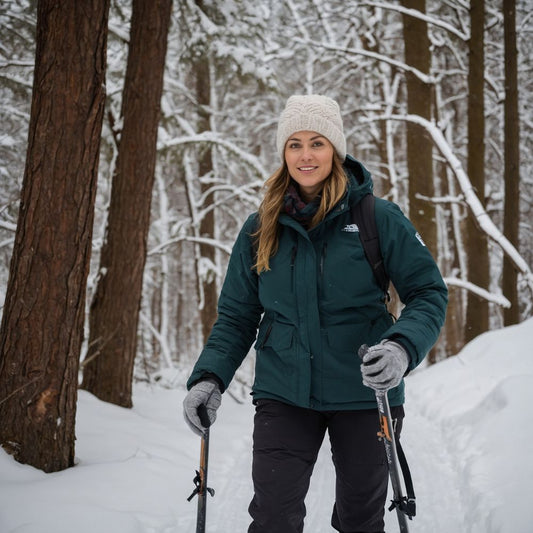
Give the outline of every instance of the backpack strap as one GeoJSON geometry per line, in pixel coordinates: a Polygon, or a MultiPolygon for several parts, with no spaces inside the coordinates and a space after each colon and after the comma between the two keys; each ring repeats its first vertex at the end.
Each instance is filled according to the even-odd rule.
{"type": "Polygon", "coordinates": [[[367,259],[372,269],[374,275],[385,296],[386,301],[390,301],[390,296],[388,291],[389,283],[389,277],[385,269],[381,252],[377,227],[375,216],[375,198],[372,193],[368,193],[357,203],[351,206],[351,221],[356,224],[359,229],[359,236],[367,259]]]}

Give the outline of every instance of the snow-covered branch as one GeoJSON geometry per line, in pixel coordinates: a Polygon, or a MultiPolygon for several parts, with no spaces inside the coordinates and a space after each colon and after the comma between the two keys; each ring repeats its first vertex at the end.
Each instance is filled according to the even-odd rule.
{"type": "Polygon", "coordinates": [[[4,80],[8,84],[19,85],[27,89],[32,89],[33,85],[32,80],[27,80],[15,75],[5,74],[0,73],[0,80],[4,80]]]}
{"type": "Polygon", "coordinates": [[[385,55],[360,48],[351,48],[336,46],[320,42],[295,37],[293,41],[308,45],[322,48],[328,50],[344,54],[345,58],[349,61],[355,59],[350,56],[364,56],[393,66],[402,71],[411,73],[414,75],[424,83],[429,84],[435,84],[435,78],[403,62],[391,58],[385,55]]]}
{"type": "Polygon", "coordinates": [[[34,66],[34,61],[9,59],[10,60],[4,61],[0,61],[0,68],[5,68],[14,66],[21,67],[26,67],[33,68],[34,66]]]}
{"type": "Polygon", "coordinates": [[[370,1],[363,1],[358,4],[359,7],[363,7],[367,6],[380,8],[405,14],[426,22],[432,26],[438,27],[452,33],[466,43],[469,39],[469,35],[462,32],[450,24],[440,19],[435,18],[412,8],[407,8],[400,5],[386,2],[370,1]]]}
{"type": "Polygon", "coordinates": [[[152,335],[157,339],[161,348],[161,352],[165,361],[167,368],[174,368],[170,351],[166,340],[157,329],[151,322],[148,316],[144,312],[140,311],[139,316],[142,323],[144,323],[149,330],[152,335]]]}
{"type": "Polygon", "coordinates": [[[15,232],[17,227],[17,225],[15,224],[4,220],[0,220],[0,229],[9,230],[7,231],[15,232]]]}
{"type": "Polygon", "coordinates": [[[182,235],[170,239],[165,242],[161,243],[149,251],[147,255],[149,256],[154,255],[161,252],[171,245],[182,241],[193,242],[199,244],[205,244],[210,245],[217,248],[221,250],[228,255],[230,255],[232,250],[232,246],[227,246],[223,244],[219,241],[215,239],[213,239],[188,235],[182,235]]]}
{"type": "Polygon", "coordinates": [[[418,199],[428,202],[436,204],[440,204],[445,203],[445,204],[458,203],[464,203],[464,197],[461,195],[456,196],[452,195],[448,195],[439,197],[430,197],[423,195],[419,193],[416,193],[415,196],[418,199]]]}
{"type": "Polygon", "coordinates": [[[7,246],[12,246],[14,242],[14,236],[13,238],[7,239],[3,241],[0,241],[0,249],[7,246]]]}
{"type": "Polygon", "coordinates": [[[465,289],[475,294],[488,301],[505,308],[511,308],[511,302],[501,294],[494,294],[468,281],[453,277],[445,277],[444,280],[447,285],[465,289]]]}
{"type": "Polygon", "coordinates": [[[477,196],[468,176],[461,163],[442,133],[435,123],[416,115],[388,115],[362,119],[362,122],[369,122],[377,120],[393,120],[416,123],[426,130],[456,176],[466,201],[480,228],[484,232],[500,246],[521,273],[525,276],[528,286],[533,294],[533,274],[529,266],[511,242],[501,232],[491,219],[477,196]]]}
{"type": "Polygon", "coordinates": [[[227,192],[227,195],[208,206],[208,210],[211,210],[212,206],[217,207],[226,203],[235,198],[241,198],[258,207],[260,202],[256,192],[265,184],[261,181],[258,180],[238,187],[227,184],[218,184],[205,191],[196,202],[196,207],[201,207],[207,204],[207,197],[217,192],[227,192]]]}
{"type": "Polygon", "coordinates": [[[244,162],[254,169],[257,175],[264,179],[269,175],[258,159],[249,153],[243,150],[234,143],[221,138],[219,135],[210,131],[207,131],[202,133],[194,135],[173,138],[162,143],[158,144],[158,150],[165,150],[180,145],[196,143],[212,143],[224,148],[234,154],[244,162]]]}
{"type": "Polygon", "coordinates": [[[130,40],[129,27],[120,26],[112,21],[110,21],[108,25],[109,33],[115,35],[117,38],[125,43],[129,43],[130,40]]]}

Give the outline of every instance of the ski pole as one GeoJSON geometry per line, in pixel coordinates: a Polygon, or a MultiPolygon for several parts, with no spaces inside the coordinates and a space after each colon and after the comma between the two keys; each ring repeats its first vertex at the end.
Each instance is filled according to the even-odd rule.
{"type": "Polygon", "coordinates": [[[396,447],[396,443],[388,399],[387,395],[387,391],[381,391],[375,390],[376,399],[378,406],[379,416],[381,429],[378,435],[384,443],[389,471],[393,492],[393,499],[389,511],[395,508],[401,533],[408,533],[408,527],[405,506],[407,500],[403,494],[399,472],[398,463],[398,456],[396,447]]]}
{"type": "Polygon", "coordinates": [[[205,533],[206,520],[207,492],[213,497],[215,493],[214,489],[207,487],[208,462],[209,446],[209,429],[210,423],[205,404],[201,404],[197,410],[202,425],[205,429],[201,440],[200,463],[199,470],[196,471],[196,475],[193,481],[196,487],[191,495],[187,498],[188,502],[192,500],[194,496],[198,495],[197,520],[196,533],[205,533]]]}
{"type": "MultiPolygon", "coordinates": [[[[380,430],[377,435],[384,443],[387,461],[393,492],[393,499],[388,511],[396,510],[400,531],[402,533],[407,533],[409,532],[406,516],[411,520],[414,515],[414,500],[410,501],[404,496],[399,473],[399,461],[394,430],[388,398],[386,390],[378,390],[374,389],[379,414],[380,430]]],[[[362,360],[368,348],[367,347],[359,354],[362,360]]]]}

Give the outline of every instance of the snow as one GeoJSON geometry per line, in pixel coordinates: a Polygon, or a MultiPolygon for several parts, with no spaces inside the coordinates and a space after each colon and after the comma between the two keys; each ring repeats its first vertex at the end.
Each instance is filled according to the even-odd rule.
{"type": "MultiPolygon", "coordinates": [[[[418,371],[407,377],[407,413],[402,438],[417,492],[417,515],[409,525],[411,533],[530,533],[533,529],[533,508],[530,504],[530,486],[533,475],[533,359],[532,355],[533,317],[522,324],[484,334],[467,345],[457,356],[418,371]]],[[[134,409],[126,409],[102,402],[80,390],[77,417],[77,466],[51,475],[18,463],[0,450],[0,532],[8,533],[194,533],[197,501],[186,502],[194,487],[193,478],[198,464],[200,441],[184,424],[180,408],[185,390],[135,385],[134,409]]],[[[217,491],[214,497],[207,500],[207,532],[212,533],[246,532],[248,524],[247,506],[251,495],[251,439],[253,408],[249,401],[241,405],[225,394],[219,416],[211,431],[208,485],[217,491]]],[[[334,532],[328,524],[333,501],[334,479],[326,438],[313,477],[307,500],[306,533],[334,532]]],[[[387,532],[399,531],[394,513],[386,512],[387,532]]]]}

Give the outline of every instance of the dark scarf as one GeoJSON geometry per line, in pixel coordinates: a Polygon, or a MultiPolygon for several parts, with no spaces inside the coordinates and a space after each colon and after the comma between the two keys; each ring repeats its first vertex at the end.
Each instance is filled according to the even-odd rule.
{"type": "Polygon", "coordinates": [[[284,202],[283,211],[291,217],[301,223],[304,227],[308,227],[310,222],[317,211],[322,197],[319,195],[309,203],[307,203],[301,198],[298,185],[292,178],[291,180],[284,197],[284,202]]]}

